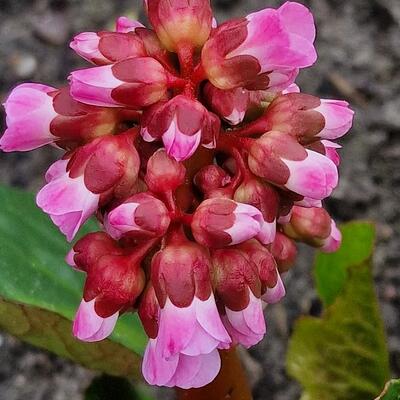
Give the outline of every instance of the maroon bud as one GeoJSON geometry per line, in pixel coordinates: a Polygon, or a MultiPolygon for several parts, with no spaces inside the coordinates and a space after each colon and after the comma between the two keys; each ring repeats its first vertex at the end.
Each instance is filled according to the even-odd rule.
{"type": "Polygon", "coordinates": [[[284,225],[284,231],[286,235],[295,240],[304,242],[315,247],[321,247],[323,244],[325,239],[329,237],[331,230],[331,225],[332,221],[331,218],[326,210],[322,208],[307,208],[296,206],[294,206],[292,210],[291,218],[289,224],[284,225]]]}
{"type": "Polygon", "coordinates": [[[259,277],[259,272],[257,267],[245,253],[235,248],[230,249],[223,249],[212,251],[212,259],[213,271],[217,296],[222,301],[225,306],[234,311],[240,311],[246,308],[250,302],[249,289],[257,299],[261,297],[261,283],[259,277]]]}
{"type": "Polygon", "coordinates": [[[220,167],[216,165],[209,165],[204,167],[195,175],[194,180],[195,185],[206,195],[215,190],[223,188],[231,182],[231,178],[229,174],[225,170],[220,167]]]}
{"type": "Polygon", "coordinates": [[[146,0],[149,19],[157,34],[164,46],[170,51],[177,52],[180,45],[189,45],[195,48],[200,47],[204,44],[210,35],[212,22],[212,12],[209,0],[180,0],[176,1],[164,0],[146,0]]]}
{"type": "Polygon", "coordinates": [[[204,248],[197,244],[189,241],[183,236],[183,233],[175,234],[175,237],[161,250],[153,257],[151,268],[151,280],[154,287],[157,298],[161,307],[164,308],[167,298],[177,307],[182,308],[190,306],[195,296],[202,301],[208,300],[212,292],[210,273],[210,260],[208,252],[204,248]]]}
{"type": "Polygon", "coordinates": [[[145,331],[149,338],[156,339],[158,332],[159,308],[160,309],[155,293],[154,288],[151,283],[149,283],[142,296],[139,303],[138,312],[139,317],[143,325],[145,331]]]}
{"type": "Polygon", "coordinates": [[[175,190],[184,183],[186,172],[185,167],[174,159],[167,155],[166,151],[164,149],[160,149],[151,156],[147,164],[147,173],[146,171],[145,181],[150,191],[157,193],[162,193],[175,190]]]}
{"type": "Polygon", "coordinates": [[[296,260],[297,256],[297,248],[295,242],[284,234],[277,231],[276,237],[271,247],[271,252],[275,259],[280,273],[287,272],[294,264],[296,260]]]}
{"type": "Polygon", "coordinates": [[[95,299],[95,312],[101,317],[106,318],[118,312],[123,312],[132,307],[143,290],[145,283],[145,276],[140,264],[143,254],[142,248],[138,247],[130,250],[130,253],[120,247],[117,242],[111,243],[110,237],[108,239],[104,233],[102,238],[96,234],[85,237],[74,246],[74,250],[76,254],[74,258],[78,266],[84,267],[87,277],[84,290],[84,301],[89,302],[95,299]]]}

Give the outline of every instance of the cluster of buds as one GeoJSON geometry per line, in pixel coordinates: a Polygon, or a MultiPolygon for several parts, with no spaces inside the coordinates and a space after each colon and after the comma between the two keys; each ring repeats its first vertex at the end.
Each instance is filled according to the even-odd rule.
{"type": "Polygon", "coordinates": [[[278,9],[267,9],[218,25],[213,17],[209,0],[146,0],[145,6],[152,30],[125,17],[118,18],[115,32],[81,33],[71,42],[71,49],[95,66],[72,72],[68,86],[60,89],[33,83],[23,84],[14,89],[6,101],[7,129],[0,141],[2,151],[27,151],[49,144],[64,150],[65,155],[48,170],[45,185],[37,196],[37,203],[71,242],[87,219],[95,215],[104,230],[87,235],[76,243],[67,257],[68,264],[87,275],[82,301],[73,326],[74,336],[85,341],[99,341],[111,334],[120,314],[137,311],[149,339],[143,362],[143,375],[150,384],[188,388],[205,386],[217,376],[221,364],[219,351],[240,344],[247,348],[258,343],[267,332],[262,306],[278,302],[285,294],[282,277],[295,262],[297,251],[295,241],[301,241],[329,253],[340,247],[341,234],[322,204],[338,184],[339,145],[332,141],[345,135],[352,125],[353,113],[344,101],[324,100],[302,93],[294,82],[301,68],[310,66],[316,61],[314,20],[309,10],[301,4],[289,1],[278,9]]]}

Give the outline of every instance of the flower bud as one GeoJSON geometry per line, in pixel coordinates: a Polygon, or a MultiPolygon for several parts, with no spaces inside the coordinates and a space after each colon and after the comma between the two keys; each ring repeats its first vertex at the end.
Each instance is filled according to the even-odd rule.
{"type": "Polygon", "coordinates": [[[178,236],[153,257],[151,269],[151,279],[161,309],[159,323],[159,329],[156,348],[164,359],[168,359],[179,354],[190,356],[197,356],[203,354],[208,354],[219,348],[228,348],[231,341],[220,319],[212,291],[210,272],[210,259],[206,250],[200,246],[178,236]]]}
{"type": "Polygon", "coordinates": [[[138,314],[143,326],[146,333],[149,338],[154,339],[158,336],[158,324],[159,312],[160,308],[155,294],[154,288],[150,282],[142,295],[139,305],[138,310],[138,314]]]}
{"type": "Polygon", "coordinates": [[[37,196],[37,205],[50,216],[52,220],[66,236],[69,241],[73,239],[81,226],[86,222],[88,218],[96,212],[100,202],[105,202],[110,195],[119,198],[130,194],[137,179],[139,168],[139,157],[130,136],[125,134],[115,136],[107,136],[96,140],[76,150],[69,160],[60,160],[51,166],[46,175],[47,184],[41,189],[37,196]]]}
{"type": "Polygon", "coordinates": [[[148,159],[145,181],[150,191],[157,193],[164,193],[170,191],[174,191],[185,182],[186,171],[185,167],[174,159],[168,156],[168,155],[164,149],[159,149],[148,159]]]}
{"type": "Polygon", "coordinates": [[[202,202],[194,214],[191,226],[193,235],[197,242],[206,247],[213,248],[223,247],[240,243],[256,236],[260,233],[263,223],[263,218],[261,212],[256,208],[250,205],[239,203],[226,198],[212,198],[202,202]]]}
{"type": "Polygon", "coordinates": [[[278,266],[279,273],[287,272],[294,264],[296,260],[298,251],[295,242],[284,234],[279,232],[277,232],[275,239],[271,247],[271,252],[278,266]]]}
{"type": "Polygon", "coordinates": [[[195,152],[201,143],[206,147],[214,147],[216,139],[220,128],[218,119],[214,119],[201,103],[196,100],[193,100],[183,95],[179,95],[167,102],[156,105],[146,111],[143,117],[141,134],[144,140],[151,141],[162,138],[167,154],[179,161],[185,160],[191,157],[195,152]]]}
{"type": "Polygon", "coordinates": [[[262,90],[285,83],[288,87],[293,82],[299,68],[308,67],[316,61],[317,56],[313,44],[315,37],[315,29],[313,17],[307,8],[297,3],[287,2],[277,10],[267,9],[251,14],[244,18],[226,22],[215,29],[212,36],[205,45],[202,52],[202,64],[211,83],[215,86],[224,90],[239,87],[246,87],[253,90],[262,90]]]}
{"type": "Polygon", "coordinates": [[[212,12],[209,0],[176,0],[172,1],[166,0],[146,0],[146,6],[149,19],[160,40],[169,51],[177,52],[182,45],[189,45],[195,48],[203,46],[210,34],[212,22],[212,12]]]}
{"type": "Polygon", "coordinates": [[[216,294],[224,306],[225,313],[223,320],[225,326],[235,343],[239,343],[248,348],[258,343],[265,336],[266,328],[260,296],[261,294],[261,284],[257,267],[243,252],[237,249],[223,249],[213,251],[212,258],[215,280],[216,294]]]}
{"type": "Polygon", "coordinates": [[[74,247],[76,254],[74,258],[78,266],[85,270],[87,277],[85,284],[83,300],[75,318],[73,330],[74,334],[78,339],[86,341],[95,341],[102,340],[110,334],[120,313],[132,307],[144,288],[145,278],[144,273],[140,266],[142,255],[140,248],[133,250],[130,254],[126,254],[125,250],[119,247],[116,241],[112,245],[107,237],[101,238],[97,235],[90,235],[77,243],[74,247]],[[92,254],[95,248],[100,249],[100,254],[92,254]],[[106,247],[102,248],[100,243],[105,243],[106,247]],[[111,253],[107,253],[110,246],[112,248],[111,253]]]}
{"type": "Polygon", "coordinates": [[[135,58],[130,58],[120,61],[115,64],[74,71],[71,75],[71,94],[74,99],[81,102],[97,106],[117,107],[126,106],[134,108],[139,108],[151,105],[159,101],[166,95],[168,83],[168,75],[166,71],[160,63],[151,57],[139,57],[135,58]]]}
{"type": "Polygon", "coordinates": [[[133,33],[105,32],[101,32],[97,33],[93,32],[83,32],[76,36],[70,44],[70,47],[79,55],[86,60],[100,66],[114,63],[132,57],[146,57],[147,55],[144,45],[138,36],[133,33]]]}
{"type": "Polygon", "coordinates": [[[204,89],[204,93],[206,100],[214,112],[226,121],[232,125],[238,125],[243,121],[250,103],[250,92],[243,88],[237,88],[229,90],[221,90],[209,83],[207,83],[204,89]]]}
{"type": "Polygon", "coordinates": [[[316,152],[306,149],[301,145],[292,136],[275,131],[266,133],[259,139],[255,141],[253,145],[250,149],[249,158],[249,166],[252,172],[256,175],[267,180],[272,184],[284,187],[300,195],[318,200],[321,200],[329,196],[338,183],[338,173],[337,168],[333,162],[328,158],[316,152]]]}
{"type": "Polygon", "coordinates": [[[209,195],[213,191],[223,188],[231,182],[231,178],[224,169],[216,165],[209,165],[204,167],[195,175],[194,180],[195,185],[206,195],[209,195]]]}
{"type": "Polygon", "coordinates": [[[38,84],[21,84],[12,91],[5,104],[8,128],[0,140],[0,148],[4,151],[28,151],[55,142],[59,147],[72,148],[96,137],[113,133],[119,121],[118,116],[113,110],[86,105],[73,100],[69,93],[69,87],[58,90],[51,87],[38,84]]]}
{"type": "Polygon", "coordinates": [[[116,32],[123,33],[134,32],[136,28],[142,28],[145,26],[144,25],[137,21],[124,16],[120,16],[116,21],[116,32]]]}
{"type": "Polygon", "coordinates": [[[342,101],[320,99],[313,96],[300,93],[290,93],[277,97],[268,108],[264,116],[266,126],[266,130],[275,130],[290,134],[296,137],[302,142],[306,143],[319,138],[328,139],[336,139],[343,136],[348,132],[352,125],[354,113],[349,107],[349,103],[342,101]]]}
{"type": "Polygon", "coordinates": [[[275,237],[276,229],[276,221],[278,213],[279,203],[279,196],[275,189],[266,183],[261,182],[259,179],[255,178],[254,179],[250,178],[245,180],[236,191],[234,197],[235,201],[251,205],[261,211],[263,217],[263,221],[260,233],[255,237],[264,244],[272,243],[275,237]]]}
{"type": "Polygon", "coordinates": [[[334,252],[340,247],[341,239],[341,235],[333,221],[326,210],[322,208],[306,208],[295,206],[292,213],[290,223],[284,226],[285,234],[295,240],[304,242],[312,246],[320,248],[324,248],[326,252],[334,252]]]}
{"type": "Polygon", "coordinates": [[[126,235],[136,238],[146,239],[164,236],[169,226],[171,220],[167,209],[163,202],[148,193],[139,193],[129,198],[120,205],[115,208],[106,215],[104,223],[106,230],[113,238],[117,240],[126,235]]]}

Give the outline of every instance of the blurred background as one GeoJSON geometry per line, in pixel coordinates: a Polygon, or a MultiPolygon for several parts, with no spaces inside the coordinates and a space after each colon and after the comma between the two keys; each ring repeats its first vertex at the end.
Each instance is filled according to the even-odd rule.
{"type": "MultiPolygon", "coordinates": [[[[399,241],[400,221],[400,0],[299,0],[310,7],[315,16],[318,29],[317,48],[320,56],[317,64],[300,75],[299,83],[303,91],[324,98],[346,99],[357,112],[354,129],[343,141],[341,176],[341,184],[328,204],[328,209],[339,222],[355,219],[367,219],[377,222],[378,239],[375,263],[375,278],[388,338],[393,375],[400,377],[400,245],[399,241]]],[[[112,28],[116,17],[122,15],[138,18],[143,18],[141,0],[0,0],[0,100],[4,102],[8,91],[18,83],[24,81],[41,82],[56,86],[63,84],[70,71],[85,65],[69,48],[69,41],[75,33],[112,28]]],[[[297,384],[289,380],[285,373],[285,351],[294,321],[301,315],[319,315],[321,308],[313,289],[311,271],[313,252],[303,248],[297,265],[286,278],[287,297],[281,304],[267,308],[267,318],[269,333],[262,343],[243,356],[252,378],[255,400],[293,400],[299,398],[301,391],[297,384]]],[[[0,400],[49,400],[80,399],[82,391],[88,386],[94,374],[80,367],[24,344],[0,332],[0,400]]],[[[43,175],[49,164],[58,157],[57,150],[43,149],[31,153],[19,154],[0,154],[0,183],[35,191],[43,184],[43,175]]],[[[275,7],[283,4],[282,0],[212,0],[218,22],[269,6],[275,7]]],[[[5,116],[0,113],[3,128],[5,116]]],[[[162,393],[161,398],[165,400],[167,395],[162,393]]]]}

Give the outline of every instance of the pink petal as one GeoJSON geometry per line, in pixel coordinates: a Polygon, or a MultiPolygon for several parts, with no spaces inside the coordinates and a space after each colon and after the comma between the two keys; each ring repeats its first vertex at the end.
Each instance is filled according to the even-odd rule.
{"type": "Polygon", "coordinates": [[[337,168],[331,160],[323,155],[310,150],[306,150],[308,154],[307,158],[302,161],[297,161],[283,160],[290,170],[290,176],[285,186],[290,190],[303,196],[312,198],[318,200],[322,200],[330,195],[338,183],[338,173],[337,168]]]}
{"type": "Polygon", "coordinates": [[[163,358],[168,359],[179,353],[187,347],[194,334],[197,325],[195,304],[193,302],[189,307],[183,308],[176,307],[168,298],[164,307],[160,313],[158,338],[157,341],[157,351],[163,358]]]}
{"type": "Polygon", "coordinates": [[[94,60],[99,60],[106,63],[109,63],[109,60],[105,58],[99,50],[99,46],[100,38],[97,33],[93,32],[84,32],[75,36],[73,40],[70,44],[70,47],[80,56],[91,63],[94,60]]]}
{"type": "Polygon", "coordinates": [[[131,32],[135,30],[136,28],[140,27],[144,27],[144,25],[139,22],[124,16],[122,16],[117,19],[116,24],[116,32],[125,33],[131,32]]]}
{"type": "Polygon", "coordinates": [[[168,360],[164,359],[157,351],[157,339],[150,339],[147,345],[143,359],[142,366],[142,372],[145,379],[150,385],[165,386],[169,382],[175,373],[179,360],[179,355],[172,357],[168,360]]]}
{"type": "Polygon", "coordinates": [[[316,136],[326,139],[336,139],[343,136],[351,129],[353,122],[354,115],[354,111],[349,108],[349,104],[345,101],[331,100],[321,100],[321,105],[314,110],[320,112],[324,116],[325,120],[325,128],[316,136]]]}
{"type": "Polygon", "coordinates": [[[53,107],[53,99],[47,94],[55,90],[51,87],[37,84],[22,84],[15,88],[11,93],[4,105],[6,113],[6,120],[8,128],[0,140],[0,147],[4,152],[17,151],[28,151],[53,142],[56,138],[52,134],[50,130],[50,125],[53,119],[58,116],[53,107]]]}
{"type": "Polygon", "coordinates": [[[276,221],[271,222],[267,222],[263,220],[259,234],[255,237],[263,244],[266,245],[271,243],[275,240],[276,232],[276,221]]]}
{"type": "Polygon", "coordinates": [[[337,227],[335,222],[332,219],[331,226],[331,231],[330,235],[325,241],[324,245],[321,247],[321,251],[328,253],[331,253],[335,252],[340,248],[342,240],[342,235],[340,231],[337,227]]]}
{"type": "Polygon", "coordinates": [[[119,206],[106,215],[104,224],[107,231],[113,238],[118,240],[123,234],[127,232],[140,230],[141,228],[135,224],[134,216],[136,208],[140,205],[136,203],[124,203],[119,206]]]}
{"type": "Polygon", "coordinates": [[[52,180],[43,187],[38,194],[36,200],[39,207],[51,217],[53,221],[67,237],[68,240],[72,240],[80,227],[97,209],[100,196],[89,191],[85,186],[83,176],[73,179],[71,179],[67,173],[52,180]]]}
{"type": "Polygon", "coordinates": [[[262,297],[263,301],[269,304],[273,304],[277,303],[285,296],[286,292],[283,282],[279,273],[278,274],[278,280],[276,286],[273,288],[268,288],[266,292],[262,297]]]}
{"type": "Polygon", "coordinates": [[[244,318],[248,327],[249,327],[251,331],[257,334],[264,336],[266,332],[266,328],[261,299],[255,297],[253,293],[249,290],[250,297],[250,301],[248,306],[243,311],[244,318]]]}
{"type": "Polygon", "coordinates": [[[111,64],[105,66],[97,67],[86,69],[78,70],[71,73],[71,95],[76,100],[88,104],[97,106],[116,107],[121,106],[111,97],[112,90],[125,83],[114,77],[111,64]]]}
{"type": "Polygon", "coordinates": [[[95,299],[89,302],[82,300],[74,320],[73,331],[74,336],[83,341],[94,342],[103,340],[111,334],[117,321],[119,313],[118,312],[107,318],[103,318],[97,315],[94,307],[95,303],[95,299]]]}
{"type": "Polygon", "coordinates": [[[255,207],[247,204],[237,203],[237,207],[234,211],[235,216],[235,220],[234,225],[230,228],[225,230],[231,237],[233,241],[229,245],[234,245],[243,242],[252,238],[259,234],[263,222],[263,218],[261,212],[255,207]]]}
{"type": "Polygon", "coordinates": [[[219,372],[221,367],[221,362],[219,354],[217,350],[214,350],[213,352],[195,357],[181,355],[175,375],[167,385],[171,387],[175,386],[183,389],[198,388],[202,387],[210,383],[215,379],[219,372]]]}
{"type": "Polygon", "coordinates": [[[178,161],[183,161],[189,158],[194,154],[198,147],[200,143],[201,139],[201,130],[191,136],[186,135],[179,131],[178,127],[175,121],[172,122],[168,130],[163,134],[162,139],[166,150],[169,155],[174,158],[178,161]]]}
{"type": "Polygon", "coordinates": [[[66,170],[69,160],[63,160],[61,159],[52,164],[47,171],[45,175],[45,179],[47,183],[48,183],[66,174],[66,170]]]}
{"type": "Polygon", "coordinates": [[[309,9],[301,4],[296,2],[292,2],[288,1],[281,6],[278,10],[281,19],[287,30],[292,33],[300,36],[306,39],[313,44],[316,36],[316,32],[314,19],[312,14],[309,9]]]}
{"type": "Polygon", "coordinates": [[[197,320],[202,327],[213,337],[222,343],[230,344],[231,342],[230,338],[227,332],[222,323],[215,301],[214,295],[212,293],[207,301],[202,301],[195,297],[196,305],[196,314],[197,320]]]}

